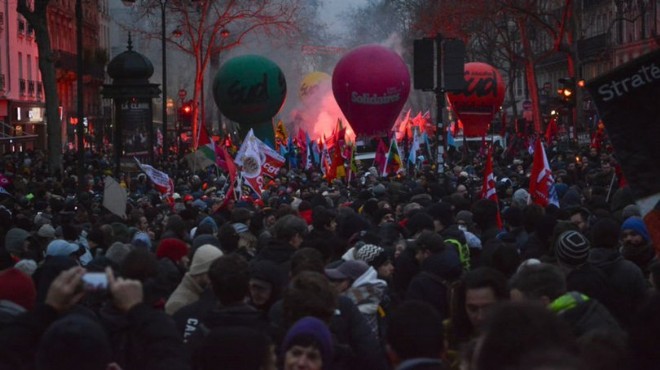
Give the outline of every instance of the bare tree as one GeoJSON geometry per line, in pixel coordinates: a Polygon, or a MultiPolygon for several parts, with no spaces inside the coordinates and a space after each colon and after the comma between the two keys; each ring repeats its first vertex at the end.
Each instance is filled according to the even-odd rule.
{"type": "MultiPolygon", "coordinates": [[[[249,35],[261,34],[273,39],[285,40],[298,32],[299,14],[304,4],[304,0],[254,0],[250,1],[232,0],[208,0],[200,1],[178,0],[168,0],[166,4],[169,25],[176,27],[177,31],[176,37],[166,36],[166,42],[193,58],[195,74],[194,82],[192,126],[194,133],[198,133],[199,125],[203,118],[200,114],[202,92],[205,72],[213,58],[217,58],[220,54],[241,45],[249,35]]],[[[161,6],[159,0],[144,0],[142,10],[142,17],[148,16],[161,6]]],[[[160,30],[139,30],[135,32],[145,33],[160,39],[160,30]]],[[[193,146],[197,148],[197,134],[193,138],[193,146]]]]}
{"type": "Polygon", "coordinates": [[[56,57],[52,51],[47,19],[47,9],[50,0],[34,0],[31,8],[26,0],[17,0],[17,11],[24,17],[34,30],[39,54],[39,67],[43,85],[46,104],[46,115],[48,142],[47,140],[48,162],[49,171],[53,176],[61,169],[62,155],[62,149],[61,124],[59,116],[59,98],[57,92],[57,86],[55,66],[56,57]]]}

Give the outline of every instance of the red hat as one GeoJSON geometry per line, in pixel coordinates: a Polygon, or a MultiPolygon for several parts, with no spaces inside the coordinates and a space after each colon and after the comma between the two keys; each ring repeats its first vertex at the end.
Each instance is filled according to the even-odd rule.
{"type": "Polygon", "coordinates": [[[10,268],[0,273],[0,300],[7,300],[19,305],[27,310],[31,310],[34,308],[36,300],[36,289],[33,281],[30,276],[27,275],[15,268],[10,268]]]}
{"type": "Polygon", "coordinates": [[[188,248],[187,244],[180,240],[175,238],[162,239],[158,247],[156,254],[158,258],[168,258],[175,262],[180,260],[188,254],[188,248]]]}
{"type": "Polygon", "coordinates": [[[194,197],[192,195],[188,194],[184,196],[184,202],[193,201],[194,199],[194,197]]]}

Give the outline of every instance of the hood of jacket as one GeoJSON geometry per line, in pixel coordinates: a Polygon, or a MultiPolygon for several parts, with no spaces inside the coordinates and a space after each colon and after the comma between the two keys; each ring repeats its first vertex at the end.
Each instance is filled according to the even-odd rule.
{"type": "Polygon", "coordinates": [[[463,268],[458,253],[452,248],[446,248],[445,250],[431,255],[422,262],[422,270],[433,274],[450,281],[457,279],[461,275],[463,268]]]}
{"type": "Polygon", "coordinates": [[[596,267],[607,270],[607,269],[623,259],[620,253],[617,249],[603,248],[594,248],[590,250],[588,258],[588,262],[592,263],[596,267]]]}

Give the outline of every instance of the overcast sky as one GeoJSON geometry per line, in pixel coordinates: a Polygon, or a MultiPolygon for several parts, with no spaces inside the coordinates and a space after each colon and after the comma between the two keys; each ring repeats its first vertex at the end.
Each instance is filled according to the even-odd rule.
{"type": "Polygon", "coordinates": [[[323,8],[321,12],[321,17],[329,27],[329,30],[334,33],[341,33],[344,25],[341,22],[340,14],[343,12],[348,10],[352,7],[360,6],[367,3],[367,0],[322,0],[323,8]]]}

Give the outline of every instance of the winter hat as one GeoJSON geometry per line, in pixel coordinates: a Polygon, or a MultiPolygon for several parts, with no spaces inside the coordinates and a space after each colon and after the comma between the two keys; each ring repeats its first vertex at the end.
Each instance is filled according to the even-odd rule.
{"type": "Polygon", "coordinates": [[[189,271],[190,275],[198,275],[202,274],[207,273],[213,261],[222,256],[223,252],[217,247],[209,244],[199,247],[195,252],[191,264],[189,271]]]}
{"type": "MultiPolygon", "coordinates": [[[[200,222],[198,226],[198,229],[203,228],[205,228],[203,229],[209,228],[212,234],[217,234],[218,230],[218,226],[216,222],[212,217],[208,216],[205,216],[200,222]]],[[[201,235],[204,233],[200,233],[197,235],[201,235]]]]}
{"type": "Polygon", "coordinates": [[[375,185],[372,190],[373,194],[378,197],[384,195],[387,189],[386,188],[384,185],[379,183],[380,184],[375,185]]]}
{"type": "Polygon", "coordinates": [[[366,262],[359,260],[348,260],[350,261],[345,261],[338,266],[334,268],[326,268],[325,273],[328,278],[332,280],[347,280],[345,279],[356,280],[361,276],[368,270],[370,266],[366,262]]]}
{"type": "Polygon", "coordinates": [[[208,207],[208,206],[204,201],[200,199],[195,199],[197,200],[193,201],[192,206],[202,211],[205,211],[208,207]]]}
{"type": "Polygon", "coordinates": [[[512,206],[523,208],[528,204],[530,196],[529,192],[526,189],[520,188],[513,193],[512,200],[512,206]]]}
{"type": "Polygon", "coordinates": [[[55,234],[55,230],[52,225],[48,224],[44,224],[39,228],[37,232],[37,236],[45,238],[53,239],[56,237],[55,234]]]}
{"type": "Polygon", "coordinates": [[[38,267],[37,262],[31,259],[23,259],[15,263],[14,267],[24,273],[30,276],[32,276],[37,269],[38,267]]]}
{"type": "Polygon", "coordinates": [[[41,339],[36,357],[36,368],[40,370],[70,369],[89,370],[105,369],[112,360],[112,350],[108,337],[101,325],[86,316],[79,314],[70,314],[52,324],[44,334],[41,339]]]}
{"type": "Polygon", "coordinates": [[[647,243],[651,240],[646,226],[641,218],[637,217],[630,217],[626,219],[621,227],[621,231],[628,230],[632,230],[644,238],[645,242],[647,243]]]}
{"type": "Polygon", "coordinates": [[[16,268],[11,268],[4,271],[0,272],[0,300],[8,300],[22,307],[27,310],[31,310],[34,308],[36,300],[36,290],[35,285],[31,277],[22,272],[16,268]]]}
{"type": "Polygon", "coordinates": [[[11,228],[7,233],[5,237],[5,249],[9,252],[13,254],[21,254],[23,251],[23,244],[25,240],[29,237],[29,233],[27,231],[20,228],[11,228]]]}
{"type": "Polygon", "coordinates": [[[144,232],[137,232],[133,237],[131,243],[134,246],[140,248],[144,248],[150,251],[152,247],[152,243],[150,238],[148,234],[144,232]]]}
{"type": "Polygon", "coordinates": [[[188,254],[188,246],[182,241],[178,239],[174,238],[168,238],[161,240],[156,253],[156,255],[159,259],[164,258],[168,258],[175,262],[180,260],[188,254]]]}
{"type": "Polygon", "coordinates": [[[78,251],[81,247],[77,244],[71,243],[65,240],[61,239],[57,239],[50,242],[47,247],[46,252],[46,256],[68,256],[78,251]]]}
{"type": "Polygon", "coordinates": [[[625,206],[622,211],[621,217],[624,221],[630,217],[634,216],[641,217],[640,207],[635,204],[631,204],[626,206],[625,206]]]}
{"type": "Polygon", "coordinates": [[[301,319],[292,326],[287,333],[282,343],[282,353],[286,353],[293,346],[300,344],[307,347],[310,341],[315,343],[321,353],[323,368],[328,369],[333,357],[333,343],[331,334],[326,324],[317,318],[308,316],[301,319]]]}
{"type": "Polygon", "coordinates": [[[123,243],[119,242],[115,242],[110,246],[105,254],[105,257],[120,266],[124,260],[129,253],[133,250],[133,245],[123,243]]]}
{"type": "Polygon", "coordinates": [[[590,246],[589,242],[585,236],[579,232],[575,231],[564,231],[558,238],[555,245],[555,251],[558,261],[571,266],[578,266],[584,264],[587,260],[590,246]]]}
{"type": "Polygon", "coordinates": [[[384,264],[389,258],[384,248],[371,244],[364,244],[355,251],[355,259],[363,261],[375,268],[377,268],[384,264]]]}
{"type": "Polygon", "coordinates": [[[472,212],[466,210],[462,210],[457,213],[456,218],[456,222],[461,221],[463,222],[469,227],[473,226],[473,216],[472,212]]]}
{"type": "Polygon", "coordinates": [[[238,234],[248,232],[248,226],[243,223],[234,223],[230,226],[232,226],[238,234]]]}

